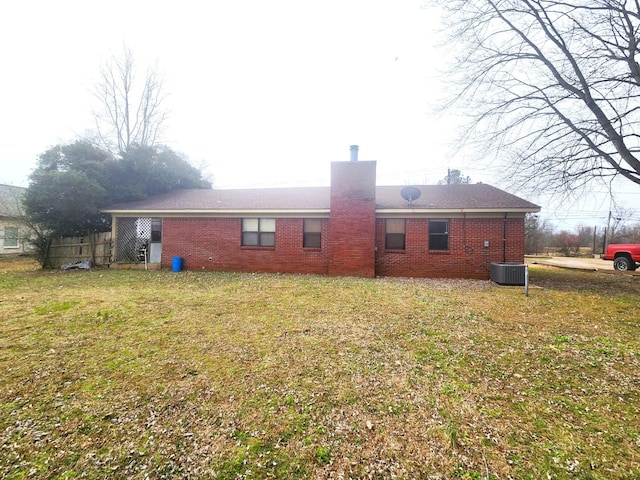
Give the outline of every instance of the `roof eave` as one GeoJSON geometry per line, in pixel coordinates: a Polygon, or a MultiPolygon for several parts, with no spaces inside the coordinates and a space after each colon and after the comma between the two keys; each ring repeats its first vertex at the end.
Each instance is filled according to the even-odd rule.
{"type": "Polygon", "coordinates": [[[101,212],[121,217],[179,217],[190,216],[188,217],[201,216],[230,217],[247,216],[277,216],[281,217],[288,216],[292,217],[297,216],[328,216],[330,211],[327,209],[223,209],[141,209],[137,210],[121,209],[106,209],[101,212]]]}
{"type": "MultiPolygon", "coordinates": [[[[248,216],[268,216],[289,217],[312,216],[329,216],[331,210],[327,209],[226,209],[142,209],[135,210],[123,209],[106,209],[101,212],[121,217],[173,217],[186,216],[190,217],[203,216],[229,217],[248,216]]],[[[399,215],[458,214],[535,213],[540,211],[540,207],[520,207],[518,208],[380,208],[376,209],[376,215],[399,215]]]]}
{"type": "Polygon", "coordinates": [[[381,215],[388,214],[449,214],[454,213],[459,214],[474,213],[472,214],[481,213],[535,213],[540,211],[540,207],[519,207],[517,208],[509,207],[503,208],[400,208],[380,208],[376,209],[376,213],[381,215]]]}

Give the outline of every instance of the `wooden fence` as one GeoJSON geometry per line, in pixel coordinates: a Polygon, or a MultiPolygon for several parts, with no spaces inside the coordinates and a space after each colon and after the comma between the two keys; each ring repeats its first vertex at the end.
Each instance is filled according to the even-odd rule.
{"type": "Polygon", "coordinates": [[[109,265],[111,261],[112,249],[112,237],[111,232],[103,232],[81,237],[63,237],[53,240],[49,248],[48,254],[45,266],[51,268],[58,268],[66,264],[82,261],[91,261],[92,265],[109,265]]]}

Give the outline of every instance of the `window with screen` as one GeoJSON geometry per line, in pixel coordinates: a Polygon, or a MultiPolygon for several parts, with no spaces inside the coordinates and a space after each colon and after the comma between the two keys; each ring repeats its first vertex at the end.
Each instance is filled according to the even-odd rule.
{"type": "Polygon", "coordinates": [[[439,219],[435,220],[433,219],[429,221],[429,250],[449,250],[449,219],[439,219]]]}
{"type": "Polygon", "coordinates": [[[321,248],[322,219],[304,219],[303,230],[303,248],[321,248]]]}
{"type": "Polygon", "coordinates": [[[405,219],[386,219],[385,223],[385,249],[392,250],[405,250],[405,219]]]}

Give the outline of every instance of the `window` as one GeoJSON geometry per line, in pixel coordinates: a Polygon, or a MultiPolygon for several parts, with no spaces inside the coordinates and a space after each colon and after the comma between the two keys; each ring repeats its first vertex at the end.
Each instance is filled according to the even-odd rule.
{"type": "Polygon", "coordinates": [[[405,219],[386,219],[385,234],[385,249],[396,250],[405,250],[405,219]]]}
{"type": "Polygon", "coordinates": [[[251,218],[242,220],[242,246],[256,246],[271,247],[275,246],[275,229],[276,223],[275,219],[265,218],[251,218]]]}
{"type": "Polygon", "coordinates": [[[18,248],[18,227],[4,227],[4,248],[18,248]]]}
{"type": "Polygon", "coordinates": [[[446,219],[442,220],[429,220],[429,250],[449,250],[449,245],[448,239],[449,235],[449,220],[446,219]]]}
{"type": "Polygon", "coordinates": [[[303,248],[321,248],[321,243],[322,219],[304,219],[303,230],[303,248]]]}

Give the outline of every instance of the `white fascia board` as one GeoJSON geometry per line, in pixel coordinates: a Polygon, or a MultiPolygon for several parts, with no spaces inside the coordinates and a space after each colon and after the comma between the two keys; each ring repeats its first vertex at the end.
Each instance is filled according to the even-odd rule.
{"type": "Polygon", "coordinates": [[[109,213],[115,217],[273,217],[282,218],[286,217],[299,218],[322,218],[329,217],[329,209],[307,209],[287,210],[265,209],[237,210],[135,210],[121,210],[110,209],[101,211],[104,213],[109,213]]]}
{"type": "Polygon", "coordinates": [[[449,216],[469,216],[480,217],[488,215],[493,216],[497,214],[501,215],[508,214],[522,214],[539,212],[541,209],[525,208],[497,208],[475,209],[468,209],[465,208],[461,209],[377,209],[375,214],[379,217],[417,217],[440,216],[444,217],[449,216]]]}

